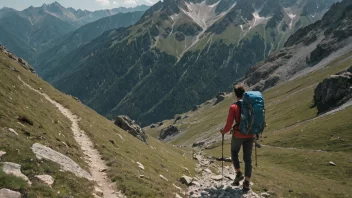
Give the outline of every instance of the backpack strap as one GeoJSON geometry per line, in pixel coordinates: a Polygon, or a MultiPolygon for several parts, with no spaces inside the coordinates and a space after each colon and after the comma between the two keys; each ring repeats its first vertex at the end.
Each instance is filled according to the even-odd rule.
{"type": "MultiPolygon", "coordinates": [[[[242,100],[238,100],[238,101],[233,104],[236,104],[239,109],[241,115],[241,112],[242,100]]],[[[233,127],[234,129],[235,126],[239,126],[240,124],[241,123],[236,123],[233,127]]]]}

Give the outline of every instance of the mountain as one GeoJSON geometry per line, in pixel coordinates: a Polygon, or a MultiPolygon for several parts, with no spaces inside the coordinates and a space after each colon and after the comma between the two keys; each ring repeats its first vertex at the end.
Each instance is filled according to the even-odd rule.
{"type": "Polygon", "coordinates": [[[52,68],[40,74],[60,90],[78,97],[86,104],[101,114],[110,118],[120,114],[126,114],[145,125],[184,111],[212,97],[220,90],[227,89],[234,80],[239,79],[246,74],[250,66],[268,57],[269,53],[280,49],[284,44],[287,38],[296,30],[320,19],[334,1],[330,0],[309,1],[281,0],[270,1],[254,0],[232,0],[210,1],[167,0],[156,4],[146,11],[139,22],[132,27],[119,29],[106,32],[98,38],[57,61],[45,67],[52,68]]]}
{"type": "MultiPolygon", "coordinates": [[[[0,178],[0,197],[75,197],[79,198],[108,197],[111,190],[129,197],[172,197],[176,194],[184,191],[188,188],[178,180],[183,174],[194,175],[195,164],[190,153],[169,145],[164,144],[151,137],[148,138],[147,144],[134,137],[127,132],[118,127],[112,122],[101,116],[72,97],[64,94],[55,89],[25,67],[24,61],[0,46],[0,178]],[[13,192],[17,196],[10,196],[8,192],[13,192]]],[[[122,197],[117,194],[109,197],[122,197]]]]}
{"type": "Polygon", "coordinates": [[[245,83],[257,90],[262,90],[267,89],[294,76],[304,75],[306,72],[322,68],[331,60],[344,54],[352,51],[351,39],[352,29],[352,13],[351,15],[352,2],[348,1],[343,1],[342,3],[334,4],[322,19],[309,26],[300,29],[287,40],[284,48],[277,52],[272,54],[267,60],[252,67],[247,75],[245,83]]]}
{"type": "Polygon", "coordinates": [[[64,36],[86,24],[100,19],[104,17],[112,16],[120,12],[139,11],[143,11],[147,9],[147,6],[138,6],[134,8],[118,8],[110,10],[87,11],[77,10],[70,8],[66,8],[55,2],[49,5],[45,4],[40,7],[30,7],[22,11],[17,11],[10,8],[2,8],[0,11],[0,43],[23,58],[30,60],[34,56],[46,51],[56,45],[58,41],[62,41],[64,36]]]}
{"type": "MultiPolygon", "coordinates": [[[[266,127],[258,142],[262,145],[253,152],[252,163],[257,162],[259,166],[254,166],[253,177],[253,189],[266,191],[273,197],[351,197],[352,175],[346,174],[346,170],[352,170],[351,152],[352,144],[351,128],[352,102],[352,48],[351,44],[352,4],[351,0],[345,0],[341,2],[333,4],[321,20],[300,29],[287,40],[283,49],[273,53],[261,63],[252,67],[244,79],[240,81],[248,85],[248,90],[255,89],[262,90],[265,102],[266,127]],[[343,179],[338,175],[345,175],[343,179]]],[[[230,105],[234,103],[236,99],[233,93],[225,93],[222,102],[215,98],[207,101],[190,111],[175,115],[172,119],[160,121],[144,128],[149,135],[160,139],[168,128],[177,128],[176,133],[170,135],[163,140],[171,144],[203,151],[209,159],[219,159],[223,152],[225,157],[230,156],[232,135],[226,134],[223,148],[222,137],[219,131],[225,124],[230,105]]]]}
{"type": "Polygon", "coordinates": [[[105,31],[121,27],[126,27],[135,24],[141,17],[144,13],[144,11],[134,11],[136,12],[123,13],[119,13],[110,17],[106,17],[91,23],[89,23],[83,26],[69,34],[59,38],[56,42],[57,44],[52,48],[38,55],[31,58],[31,61],[39,72],[39,74],[45,73],[46,70],[49,69],[48,66],[53,65],[49,62],[54,62],[68,54],[79,47],[83,46],[102,34],[105,31]]]}
{"type": "Polygon", "coordinates": [[[44,13],[42,15],[34,17],[34,15],[28,16],[20,12],[14,10],[10,10],[5,13],[1,14],[0,21],[0,26],[1,30],[0,37],[0,43],[6,46],[13,51],[15,51],[19,56],[27,58],[30,57],[39,51],[43,50],[48,46],[50,46],[51,41],[56,38],[62,36],[75,29],[73,25],[67,23],[52,15],[44,13]]]}

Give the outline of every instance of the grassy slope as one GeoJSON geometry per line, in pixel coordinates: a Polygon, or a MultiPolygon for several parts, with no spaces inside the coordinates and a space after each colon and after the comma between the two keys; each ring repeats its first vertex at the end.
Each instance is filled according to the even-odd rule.
{"type": "Polygon", "coordinates": [[[113,181],[117,181],[118,186],[127,196],[140,197],[171,197],[177,190],[171,185],[174,183],[179,186],[178,179],[183,174],[188,174],[181,166],[187,167],[193,174],[194,164],[189,154],[170,145],[165,145],[152,138],[149,138],[149,145],[144,144],[90,109],[66,95],[61,93],[39,78],[25,70],[15,62],[7,58],[4,54],[0,53],[0,67],[1,71],[0,96],[1,100],[0,107],[0,149],[8,153],[0,160],[16,162],[22,165],[22,171],[31,179],[36,174],[47,173],[53,176],[56,181],[52,189],[45,187],[36,181],[31,187],[15,178],[0,174],[0,186],[22,191],[27,191],[31,197],[49,197],[73,195],[77,197],[89,197],[91,193],[93,184],[83,179],[79,179],[69,173],[61,173],[58,166],[52,163],[46,162],[41,163],[34,155],[29,148],[33,143],[38,142],[45,144],[60,152],[69,156],[87,170],[87,166],[81,158],[82,152],[74,140],[70,129],[71,123],[43,98],[31,91],[21,86],[20,82],[17,78],[18,74],[26,82],[36,89],[40,89],[54,99],[81,117],[80,127],[87,133],[110,167],[108,174],[113,181]],[[33,126],[27,125],[23,126],[17,123],[17,116],[26,115],[34,124],[33,126]],[[15,136],[7,130],[10,126],[18,132],[20,136],[15,136]],[[145,171],[137,167],[137,161],[145,165],[145,171]],[[168,183],[159,177],[160,173],[170,181],[168,183]],[[10,66],[15,67],[19,72],[11,71],[10,66]],[[26,130],[31,134],[28,138],[25,134],[26,130]],[[142,174],[148,178],[138,178],[142,174]],[[110,140],[114,140],[115,144],[111,144],[110,140]],[[118,134],[122,135],[123,141],[118,134]],[[55,193],[60,191],[59,196],[55,193]],[[65,146],[62,141],[70,147],[65,146]],[[83,188],[88,189],[82,192],[83,188]]]}
{"type": "MultiPolygon", "coordinates": [[[[352,107],[324,117],[314,119],[317,115],[317,108],[311,108],[314,90],[318,82],[329,76],[350,66],[351,59],[350,54],[336,60],[327,67],[308,74],[264,92],[266,102],[268,126],[261,141],[262,144],[285,148],[278,148],[264,147],[258,151],[259,166],[254,171],[254,188],[259,191],[267,189],[279,197],[350,197],[352,193],[352,148],[351,143],[352,139],[351,132],[352,124],[350,120],[352,113],[352,107]],[[336,167],[328,166],[330,160],[336,163],[336,167]],[[323,150],[328,152],[318,152],[314,150],[323,150]],[[289,149],[291,147],[300,149],[289,149]]],[[[225,121],[228,108],[233,99],[233,94],[218,105],[214,107],[210,104],[201,107],[200,112],[191,112],[185,113],[191,117],[184,120],[177,125],[186,131],[171,142],[175,144],[192,144],[200,134],[210,130],[214,134],[222,127],[225,121]]],[[[209,156],[221,156],[221,147],[218,143],[215,148],[206,151],[209,156]]],[[[157,136],[160,128],[149,129],[151,135],[157,136]]],[[[225,146],[226,156],[230,156],[229,140],[225,146]]],[[[170,120],[165,122],[165,127],[174,121],[170,120]]]]}

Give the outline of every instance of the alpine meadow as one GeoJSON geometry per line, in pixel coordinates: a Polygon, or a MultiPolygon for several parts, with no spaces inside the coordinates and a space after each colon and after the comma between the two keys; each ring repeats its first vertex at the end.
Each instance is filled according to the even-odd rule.
{"type": "Polygon", "coordinates": [[[187,198],[265,198],[269,197],[326,198],[352,198],[352,0],[179,0],[147,1],[79,0],[75,2],[59,0],[38,6],[38,0],[29,0],[25,2],[4,0],[0,5],[0,198],[128,198],[187,198]],[[86,11],[91,4],[97,8],[86,11]],[[32,6],[19,11],[28,4],[32,6]]]}

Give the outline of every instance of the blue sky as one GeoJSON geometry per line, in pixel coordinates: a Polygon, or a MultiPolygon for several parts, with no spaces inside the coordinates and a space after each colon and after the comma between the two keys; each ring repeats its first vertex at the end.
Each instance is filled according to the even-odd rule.
{"type": "MultiPolygon", "coordinates": [[[[123,6],[126,7],[134,7],[138,5],[144,4],[147,5],[151,5],[157,2],[159,0],[56,0],[59,3],[65,7],[72,7],[78,9],[78,8],[83,9],[92,10],[109,9],[123,6]]],[[[18,10],[22,10],[30,6],[38,7],[45,3],[48,4],[53,3],[55,0],[0,0],[0,8],[4,7],[8,7],[13,8],[18,10]]]]}

